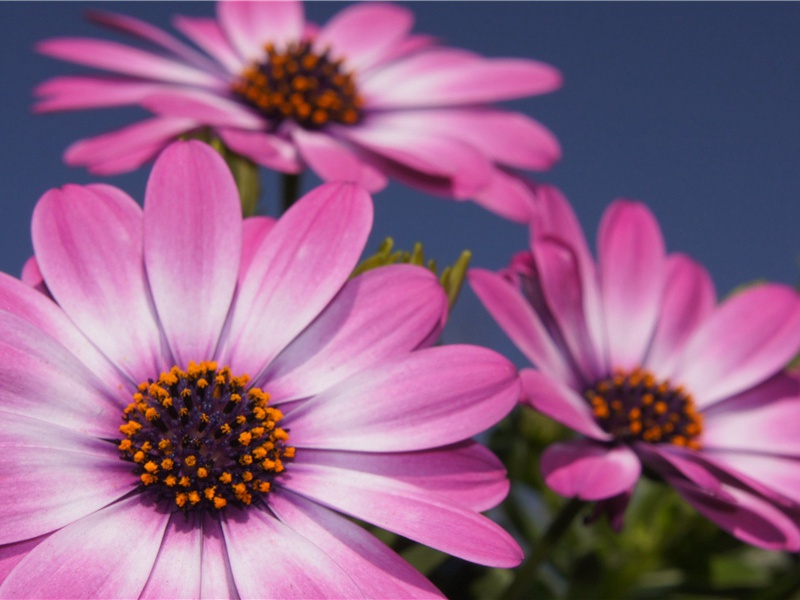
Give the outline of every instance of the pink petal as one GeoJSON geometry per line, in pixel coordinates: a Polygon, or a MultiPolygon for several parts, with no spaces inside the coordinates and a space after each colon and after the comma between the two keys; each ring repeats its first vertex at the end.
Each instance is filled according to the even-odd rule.
{"type": "Polygon", "coordinates": [[[735,502],[726,502],[685,481],[673,480],[668,482],[699,512],[736,537],[745,542],[759,547],[774,550],[783,549],[795,552],[800,548],[800,532],[790,518],[770,503],[755,495],[731,486],[725,486],[725,490],[735,498],[735,502]]]}
{"type": "Polygon", "coordinates": [[[224,536],[220,522],[219,516],[206,513],[203,517],[203,527],[201,560],[200,587],[199,598],[213,600],[221,598],[227,598],[233,600],[239,600],[239,595],[234,580],[224,536]]]}
{"type": "Polygon", "coordinates": [[[196,598],[200,597],[201,581],[201,568],[204,532],[200,525],[202,517],[196,513],[172,513],[163,536],[163,540],[148,580],[138,598],[196,598]]]}
{"type": "Polygon", "coordinates": [[[454,503],[479,512],[495,507],[507,496],[509,485],[505,469],[496,456],[483,446],[471,441],[467,441],[454,445],[413,452],[389,453],[366,453],[303,449],[296,460],[323,468],[328,466],[391,478],[416,487],[420,491],[427,491],[448,499],[454,503]]]}
{"type": "Polygon", "coordinates": [[[362,71],[389,56],[394,49],[406,36],[410,32],[414,19],[413,13],[405,8],[390,4],[367,3],[348,6],[332,17],[320,30],[314,41],[314,47],[321,51],[330,48],[332,59],[345,59],[344,65],[347,70],[362,71]]]}
{"type": "Polygon", "coordinates": [[[323,467],[309,465],[296,461],[292,466],[291,479],[286,481],[285,487],[314,501],[349,515],[460,558],[488,566],[509,567],[518,565],[523,556],[520,548],[504,530],[482,515],[450,502],[444,497],[414,487],[392,478],[340,469],[327,465],[323,467]]]}
{"type": "Polygon", "coordinates": [[[338,295],[316,320],[297,337],[272,363],[264,374],[265,385],[276,402],[312,396],[323,391],[342,380],[383,360],[403,355],[415,349],[432,334],[441,331],[447,312],[447,298],[436,277],[426,269],[409,265],[392,265],[368,271],[347,282],[338,295]]]}
{"type": "Polygon", "coordinates": [[[195,120],[182,118],[154,117],[105,134],[75,142],[65,152],[64,161],[71,166],[86,166],[90,172],[99,175],[112,175],[134,170],[153,159],[167,144],[181,134],[188,132],[199,125],[195,120]]]}
{"type": "Polygon", "coordinates": [[[140,40],[159,46],[176,57],[205,71],[212,70],[218,67],[204,56],[163,30],[148,23],[127,15],[101,10],[91,9],[86,15],[88,20],[113,30],[128,34],[140,40]]]}
{"type": "Polygon", "coordinates": [[[253,258],[265,237],[274,226],[276,222],[275,218],[263,216],[253,216],[243,220],[242,227],[242,248],[240,266],[239,268],[240,274],[246,273],[249,268],[253,258]]]}
{"type": "Polygon", "coordinates": [[[302,448],[324,448],[346,450],[387,452],[426,449],[463,440],[484,430],[504,417],[515,405],[519,397],[519,383],[514,366],[503,357],[486,348],[452,345],[424,349],[377,365],[353,376],[326,390],[287,415],[285,423],[291,430],[292,445],[302,448]]]}
{"type": "Polygon", "coordinates": [[[602,429],[595,420],[589,405],[577,392],[560,382],[532,369],[521,369],[520,374],[523,391],[522,402],[551,418],[582,434],[597,440],[607,441],[611,439],[611,435],[602,429]]]}
{"type": "Polygon", "coordinates": [[[278,136],[256,131],[250,131],[226,128],[221,128],[216,131],[228,147],[238,153],[263,166],[285,173],[299,173],[302,169],[297,151],[293,143],[278,136]]]}
{"type": "Polygon", "coordinates": [[[258,60],[265,55],[264,45],[270,43],[280,49],[290,42],[299,40],[303,29],[304,19],[302,2],[286,1],[244,2],[234,1],[224,1],[217,3],[217,17],[228,39],[246,61],[258,60]]]}
{"type": "Polygon", "coordinates": [[[142,250],[142,211],[132,199],[121,191],[106,185],[77,186],[69,185],[61,189],[50,190],[41,198],[34,211],[32,226],[33,243],[38,261],[50,291],[70,318],[98,347],[137,383],[164,370],[160,332],[156,321],[144,270],[142,250]]]}
{"type": "Polygon", "coordinates": [[[569,385],[578,383],[565,355],[552,339],[535,311],[515,286],[500,275],[483,269],[471,269],[468,274],[468,280],[472,289],[498,324],[525,356],[545,374],[569,385]]]}
{"type": "Polygon", "coordinates": [[[40,543],[45,540],[47,536],[42,536],[12,544],[0,546],[0,584],[5,580],[8,575],[27,554],[40,543]]]}
{"type": "Polygon", "coordinates": [[[388,184],[388,178],[374,167],[364,161],[350,148],[344,143],[325,133],[319,133],[306,130],[300,127],[293,127],[292,132],[292,137],[303,159],[319,177],[325,181],[351,181],[359,184],[370,192],[380,191],[388,184]]]}
{"type": "Polygon", "coordinates": [[[562,496],[569,497],[577,497],[584,500],[599,500],[618,495],[633,487],[641,474],[641,464],[633,451],[626,446],[608,446],[581,439],[563,443],[552,444],[543,452],[541,460],[541,470],[547,485],[562,496]]]}
{"type": "Polygon", "coordinates": [[[392,113],[374,113],[356,127],[330,126],[332,133],[374,153],[379,158],[393,162],[419,173],[419,179],[423,180],[427,177],[437,177],[451,180],[452,194],[455,198],[462,199],[471,197],[491,182],[492,168],[490,160],[477,148],[463,141],[429,132],[425,127],[425,123],[401,118],[392,113]]]}
{"type": "Polygon", "coordinates": [[[263,129],[266,124],[265,119],[239,102],[202,90],[182,88],[157,91],[144,97],[140,103],[143,107],[158,115],[179,118],[188,118],[212,127],[230,127],[257,130],[263,129]]]}
{"type": "Polygon", "coordinates": [[[360,90],[369,109],[378,109],[467,105],[489,103],[545,93],[559,88],[562,80],[559,72],[551,66],[534,60],[509,58],[487,59],[466,51],[448,48],[436,48],[413,54],[376,71],[361,83],[360,90]]]}
{"type": "Polygon", "coordinates": [[[120,77],[116,78],[91,76],[66,76],[49,79],[38,86],[33,92],[40,98],[34,106],[34,112],[45,112],[84,109],[88,108],[121,106],[139,103],[148,95],[171,87],[162,83],[143,82],[120,77]]]}
{"type": "Polygon", "coordinates": [[[769,377],[788,364],[800,347],[800,304],[797,293],[786,285],[766,284],[749,288],[731,297],[716,309],[696,330],[688,341],[675,370],[675,379],[692,393],[698,408],[703,409],[726,397],[743,391],[769,377]]]}
{"type": "Polygon", "coordinates": [[[499,168],[492,170],[491,181],[471,198],[474,202],[494,213],[506,219],[526,225],[531,221],[534,203],[533,194],[529,188],[517,177],[499,168]]]}
{"type": "Polygon", "coordinates": [[[218,89],[225,87],[226,82],[214,74],[194,67],[180,61],[167,58],[126,45],[104,40],[84,38],[56,38],[39,42],[36,47],[37,52],[62,60],[117,73],[141,78],[148,81],[160,81],[218,89]]]}
{"type": "Polygon", "coordinates": [[[179,31],[223,65],[228,72],[238,74],[244,67],[244,63],[231,46],[218,22],[212,18],[179,16],[173,17],[173,24],[179,31]]]}
{"type": "Polygon", "coordinates": [[[697,452],[680,448],[672,444],[653,444],[644,442],[635,444],[635,450],[647,466],[663,476],[675,477],[679,475],[701,488],[707,493],[715,495],[726,501],[734,501],[733,497],[725,490],[717,472],[702,459],[697,452]]]}
{"type": "Polygon", "coordinates": [[[247,598],[358,598],[361,593],[344,566],[340,565],[317,546],[263,510],[251,509],[246,515],[239,513],[230,514],[222,519],[222,526],[236,587],[241,596],[247,598]]]}
{"type": "MultiPolygon", "coordinates": [[[[26,285],[49,297],[50,295],[47,289],[37,262],[35,256],[32,256],[24,263],[20,277],[21,281],[26,285]]],[[[15,281],[10,277],[2,277],[3,283],[7,281],[15,281]]]]}
{"type": "Polygon", "coordinates": [[[663,377],[671,376],[676,362],[685,343],[690,336],[715,308],[716,296],[712,280],[706,269],[687,256],[680,254],[674,254],[667,257],[665,289],[659,319],[645,363],[646,366],[663,377]]]}
{"type": "Polygon", "coordinates": [[[140,482],[132,472],[131,465],[122,461],[114,444],[98,440],[45,421],[10,413],[2,412],[4,429],[11,433],[0,434],[0,478],[3,482],[3,502],[0,506],[0,515],[3,525],[0,535],[0,544],[12,543],[48,533],[65,526],[110,504],[127,494],[140,482]]]}
{"type": "Polygon", "coordinates": [[[134,496],[107,507],[57,531],[28,553],[0,586],[0,596],[34,598],[109,598],[138,597],[146,582],[156,557],[169,518],[141,500],[141,496],[134,496]]]}
{"type": "Polygon", "coordinates": [[[602,348],[595,348],[588,327],[587,319],[584,314],[584,293],[579,260],[570,246],[555,238],[539,238],[532,241],[532,250],[544,298],[574,361],[583,378],[583,383],[593,383],[607,374],[602,354],[602,348]]]}
{"type": "Polygon", "coordinates": [[[147,184],[144,215],[144,260],[153,297],[164,331],[177,363],[185,367],[192,360],[198,362],[212,357],[231,304],[238,276],[241,251],[242,222],[238,191],[229,169],[218,153],[203,142],[177,142],[167,148],[155,163],[147,184]]]}
{"type": "Polygon", "coordinates": [[[651,212],[642,204],[629,201],[616,201],[604,212],[598,235],[598,248],[601,287],[604,304],[611,367],[629,370],[640,366],[656,325],[664,287],[665,267],[665,247],[659,226],[651,212]]]}
{"type": "Polygon", "coordinates": [[[745,475],[743,481],[748,482],[748,478],[754,480],[767,488],[784,496],[796,504],[800,503],[800,459],[796,456],[781,456],[774,454],[766,454],[754,453],[747,450],[743,451],[709,449],[709,454],[713,460],[715,465],[728,470],[734,477],[745,475]]]}
{"type": "Polygon", "coordinates": [[[441,598],[441,595],[431,583],[389,548],[359,526],[321,506],[289,492],[278,489],[270,497],[270,508],[283,523],[312,543],[338,564],[354,581],[365,598],[441,598]]]}
{"type": "Polygon", "coordinates": [[[372,203],[367,193],[354,184],[325,184],[307,194],[282,216],[256,253],[238,291],[222,356],[238,372],[245,372],[256,377],[272,359],[316,317],[340,289],[354,268],[366,242],[372,222],[372,203]]]}

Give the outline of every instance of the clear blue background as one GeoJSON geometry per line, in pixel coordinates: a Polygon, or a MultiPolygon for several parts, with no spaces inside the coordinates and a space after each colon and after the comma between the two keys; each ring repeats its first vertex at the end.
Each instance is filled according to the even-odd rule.
{"type": "MultiPolygon", "coordinates": [[[[660,221],[670,250],[687,252],[708,267],[722,295],[740,284],[761,278],[794,284],[798,281],[800,196],[800,7],[797,3],[631,3],[407,2],[417,17],[416,32],[436,35],[445,43],[495,57],[533,57],[561,69],[566,85],[555,93],[507,104],[538,119],[558,135],[565,153],[559,166],[538,178],[559,186],[572,201],[592,243],[602,210],[616,196],[646,201],[660,221]]],[[[91,36],[123,40],[82,20],[83,11],[91,6],[127,13],[168,29],[172,14],[213,15],[213,4],[188,2],[59,3],[0,2],[2,96],[0,160],[0,269],[16,275],[31,252],[29,225],[32,207],[44,191],[68,182],[89,183],[100,178],[62,164],[60,155],[70,142],[125,125],[145,114],[136,108],[41,115],[31,114],[31,90],[37,83],[57,75],[86,73],[90,70],[34,54],[35,42],[53,36],[91,36]]],[[[442,263],[454,260],[464,247],[474,251],[473,265],[497,270],[527,244],[527,230],[472,205],[433,198],[396,183],[375,196],[376,222],[369,249],[391,234],[402,248],[423,240],[427,253],[442,263]]],[[[478,343],[494,347],[521,364],[525,362],[499,331],[468,289],[463,292],[446,334],[447,341],[478,343]]],[[[142,200],[148,168],[135,173],[103,179],[142,200]]],[[[306,4],[307,17],[321,24],[344,5],[331,1],[306,4]]],[[[261,207],[275,214],[276,180],[264,177],[266,199],[261,207]]],[[[305,177],[306,190],[317,180],[305,177]]]]}

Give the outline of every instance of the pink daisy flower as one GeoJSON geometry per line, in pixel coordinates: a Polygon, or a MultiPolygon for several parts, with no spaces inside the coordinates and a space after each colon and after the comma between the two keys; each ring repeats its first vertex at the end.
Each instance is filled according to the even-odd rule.
{"type": "Polygon", "coordinates": [[[797,379],[782,371],[800,347],[800,298],[791,287],[774,284],[755,285],[717,304],[711,277],[704,268],[682,253],[667,254],[658,222],[643,204],[622,200],[613,203],[603,215],[598,234],[598,259],[595,263],[571,207],[554,189],[542,189],[532,228],[530,251],[518,255],[504,274],[474,269],[469,275],[472,287],[504,331],[538,370],[522,370],[523,402],[581,434],[575,439],[549,446],[541,458],[541,470],[548,485],[563,496],[603,502],[617,524],[644,466],[674,487],[697,510],[740,539],[765,548],[800,549],[798,526],[789,516],[800,501],[800,444],[795,425],[800,418],[800,387],[797,379]]]}
{"type": "Polygon", "coordinates": [[[220,156],[198,141],[169,146],[153,166],[143,210],[124,192],[106,185],[68,186],[47,192],[35,207],[32,229],[37,265],[54,300],[8,275],[0,275],[0,367],[3,427],[0,433],[0,522],[0,597],[428,597],[440,594],[423,576],[343,513],[471,561],[503,567],[519,564],[522,552],[509,535],[479,512],[498,504],[509,486],[499,460],[469,437],[501,419],[514,406],[520,387],[513,365],[492,351],[472,346],[431,346],[443,326],[447,302],[437,280],[426,269],[404,265],[376,269],[349,280],[371,227],[372,206],[368,194],[355,184],[327,184],[307,194],[277,223],[260,217],[242,222],[234,183],[220,156]]]}
{"type": "Polygon", "coordinates": [[[131,17],[102,12],[91,13],[94,22],[128,34],[153,48],[145,50],[109,41],[81,38],[64,38],[42,41],[37,50],[49,56],[112,72],[113,76],[58,77],[38,86],[36,110],[44,112],[139,104],[156,116],[116,131],[75,143],[66,151],[65,161],[99,174],[114,174],[138,168],[179,135],[209,128],[233,150],[268,168],[291,174],[308,167],[324,180],[353,180],[374,192],[386,186],[389,176],[429,192],[459,199],[475,198],[502,216],[524,221],[530,210],[525,196],[497,197],[491,190],[502,192],[508,175],[498,167],[547,170],[561,156],[558,142],[546,128],[524,115],[492,108],[490,103],[548,92],[560,87],[561,75],[551,66],[527,59],[488,59],[467,51],[438,46],[431,37],[412,34],[413,13],[390,3],[359,3],[344,9],[322,27],[306,22],[301,2],[218,2],[216,19],[177,17],[173,25],[205,52],[201,53],[162,30],[131,17]]]}

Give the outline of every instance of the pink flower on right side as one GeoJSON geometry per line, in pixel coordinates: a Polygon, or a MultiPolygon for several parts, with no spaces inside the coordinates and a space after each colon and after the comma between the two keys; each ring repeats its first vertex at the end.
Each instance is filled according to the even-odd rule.
{"type": "Polygon", "coordinates": [[[598,257],[595,262],[571,206],[555,189],[541,188],[532,224],[530,249],[515,256],[509,268],[499,273],[476,269],[469,273],[472,287],[499,325],[537,369],[522,369],[524,403],[581,434],[574,439],[550,445],[542,456],[541,469],[547,485],[563,496],[601,502],[619,528],[627,502],[645,467],[669,484],[699,512],[741,540],[768,549],[800,550],[800,532],[796,518],[800,497],[800,381],[784,369],[800,348],[800,297],[791,287],[777,284],[752,285],[717,304],[713,283],[706,269],[684,254],[666,252],[661,230],[653,214],[642,203],[618,199],[603,214],[598,234],[598,257]]]}

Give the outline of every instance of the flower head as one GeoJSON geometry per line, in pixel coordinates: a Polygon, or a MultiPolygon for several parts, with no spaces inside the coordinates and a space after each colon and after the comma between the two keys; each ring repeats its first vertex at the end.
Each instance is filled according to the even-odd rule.
{"type": "Polygon", "coordinates": [[[443,324],[448,299],[428,270],[410,265],[387,266],[350,278],[371,226],[371,198],[357,184],[327,184],[307,194],[277,222],[263,218],[242,220],[234,183],[221,158],[201,142],[178,142],[162,152],[149,179],[143,210],[125,193],[108,185],[68,186],[47,192],[35,208],[32,230],[36,260],[47,294],[8,276],[0,275],[0,369],[3,427],[0,433],[0,521],[0,595],[34,597],[413,597],[438,595],[437,590],[408,564],[340,512],[472,561],[499,566],[517,565],[522,553],[510,536],[479,512],[497,504],[509,489],[504,470],[495,456],[468,438],[501,419],[516,403],[520,387],[513,365],[490,350],[468,346],[432,346],[443,324]]]}
{"type": "Polygon", "coordinates": [[[499,324],[537,369],[522,370],[524,402],[581,434],[577,439],[551,445],[542,456],[541,467],[547,484],[561,495],[605,502],[617,523],[644,465],[674,487],[697,510],[744,541],[768,548],[800,549],[800,532],[788,515],[800,501],[796,474],[800,465],[800,447],[793,427],[800,415],[800,387],[796,378],[782,372],[800,346],[800,298],[790,287],[773,284],[754,285],[717,304],[712,281],[704,268],[683,254],[667,254],[659,226],[650,211],[640,203],[623,200],[612,203],[603,216],[598,235],[598,261],[594,262],[576,218],[565,199],[552,189],[542,188],[531,230],[531,249],[516,256],[506,273],[472,270],[470,284],[499,324]]]}
{"type": "Polygon", "coordinates": [[[131,17],[108,13],[92,13],[95,22],[128,33],[153,49],[144,50],[109,41],[81,38],[50,39],[39,44],[40,53],[114,73],[114,77],[58,77],[37,87],[37,111],[55,111],[139,104],[155,116],[117,131],[74,143],[64,155],[69,164],[87,166],[93,173],[110,174],[137,169],[178,136],[209,130],[230,148],[264,166],[289,174],[308,167],[324,180],[353,180],[376,192],[392,177],[436,194],[462,199],[473,198],[509,219],[526,220],[530,206],[523,193],[507,194],[505,167],[540,170],[549,168],[561,154],[553,134],[526,116],[490,107],[493,102],[548,92],[560,87],[560,73],[545,64],[526,59],[487,59],[467,51],[441,47],[428,37],[411,33],[413,14],[407,9],[387,3],[361,3],[345,8],[321,27],[305,21],[301,2],[218,2],[216,19],[177,17],[175,27],[205,52],[199,52],[166,32],[131,17]]]}

